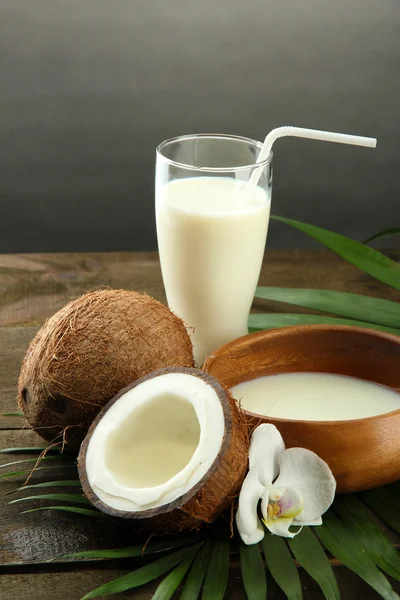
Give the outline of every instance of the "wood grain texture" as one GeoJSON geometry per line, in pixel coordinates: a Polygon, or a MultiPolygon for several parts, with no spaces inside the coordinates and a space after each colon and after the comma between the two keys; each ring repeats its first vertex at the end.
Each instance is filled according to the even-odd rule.
{"type": "MultiPolygon", "coordinates": [[[[332,373],[356,377],[386,385],[400,392],[400,337],[372,330],[324,325],[309,325],[258,332],[230,342],[206,359],[204,369],[229,387],[259,377],[291,372],[313,372],[332,373]]],[[[315,452],[328,463],[337,481],[337,492],[353,492],[390,483],[400,478],[400,410],[364,419],[337,421],[307,421],[266,417],[245,411],[254,426],[262,422],[276,424],[288,447],[305,447],[315,452]]]]}
{"type": "MultiPolygon", "coordinates": [[[[9,600],[78,600],[90,591],[112,580],[122,576],[129,572],[129,566],[126,570],[115,568],[91,569],[79,567],[69,567],[69,571],[54,572],[16,573],[0,574],[0,597],[9,600]]],[[[157,589],[158,581],[145,586],[118,594],[117,598],[129,600],[149,600],[157,589]]],[[[110,598],[110,596],[103,596],[99,598],[110,598]]],[[[134,569],[133,563],[130,570],[134,569]]]]}
{"type": "MultiPolygon", "coordinates": [[[[106,518],[100,523],[96,519],[55,511],[21,514],[25,509],[60,504],[59,502],[38,500],[10,505],[8,501],[27,496],[28,492],[20,492],[10,495],[4,495],[24,484],[27,475],[0,480],[0,565],[32,564],[69,553],[92,549],[111,548],[131,545],[135,543],[133,530],[118,521],[106,518]]],[[[51,464],[51,468],[34,473],[29,483],[37,483],[62,479],[74,479],[78,477],[76,466],[65,467],[66,462],[61,460],[41,463],[47,467],[51,464]]],[[[42,446],[44,441],[31,430],[7,431],[2,430],[0,434],[0,449],[12,447],[42,446]]],[[[30,454],[0,454],[0,465],[34,456],[30,454]]],[[[35,464],[25,463],[14,467],[0,468],[0,473],[26,469],[30,470],[35,464]]],[[[80,493],[79,488],[47,489],[36,490],[35,495],[57,491],[80,493]]]]}
{"type": "MultiPolygon", "coordinates": [[[[11,571],[0,571],[0,598],[7,600],[78,600],[87,592],[111,580],[124,575],[134,569],[134,565],[125,564],[123,568],[117,568],[116,565],[105,568],[103,564],[101,569],[90,568],[86,565],[69,565],[62,568],[58,564],[52,572],[50,567],[45,567],[49,572],[45,572],[41,569],[33,572],[27,572],[18,568],[11,571]]],[[[341,592],[341,600],[378,600],[382,597],[355,574],[348,569],[336,568],[335,572],[341,592]]],[[[227,600],[247,600],[244,592],[239,568],[236,563],[230,568],[227,591],[225,596],[227,600]]],[[[154,582],[142,587],[119,594],[114,597],[123,600],[151,600],[159,582],[154,582]]],[[[304,591],[304,600],[324,600],[324,597],[316,582],[300,568],[300,576],[304,591]]],[[[286,596],[268,574],[268,598],[272,600],[285,600],[286,596]]],[[[391,584],[396,592],[400,593],[400,583],[392,580],[391,584]]],[[[108,600],[114,596],[102,596],[102,600],[108,600]]],[[[179,598],[180,587],[174,598],[179,598]]]]}
{"type": "MultiPolygon", "coordinates": [[[[17,383],[22,359],[27,349],[30,342],[37,332],[38,327],[0,327],[0,414],[5,413],[19,411],[16,400],[17,396],[17,383]]],[[[6,418],[0,416],[0,430],[11,428],[20,429],[23,421],[20,419],[12,417],[6,418]]]]}
{"type": "MultiPolygon", "coordinates": [[[[23,325],[41,325],[43,321],[70,300],[74,299],[86,291],[104,286],[143,291],[165,303],[158,254],[153,252],[132,253],[95,253],[0,255],[0,327],[23,325]]],[[[369,277],[328,251],[268,251],[265,258],[260,278],[260,285],[287,287],[310,287],[369,294],[395,300],[399,298],[399,293],[369,277]]],[[[255,309],[275,305],[258,299],[255,304],[255,309]]],[[[387,254],[394,259],[400,260],[400,251],[393,251],[387,254]]]]}
{"type": "Polygon", "coordinates": [[[86,291],[104,287],[121,288],[139,291],[145,291],[157,299],[165,301],[158,256],[156,253],[95,253],[89,254],[19,255],[0,255],[0,326],[31,325],[41,325],[43,321],[69,301],[76,298],[86,291]]]}
{"type": "MultiPolygon", "coordinates": [[[[17,410],[15,400],[15,386],[22,358],[30,342],[43,322],[66,303],[87,291],[105,286],[144,291],[161,301],[166,302],[157,252],[139,253],[101,253],[0,255],[0,412],[12,412],[17,410]]],[[[362,273],[330,252],[324,251],[270,251],[265,258],[260,277],[260,285],[288,287],[312,287],[360,293],[400,301],[400,293],[362,273]]],[[[283,312],[288,309],[284,305],[256,298],[253,307],[254,312],[272,311],[283,312]]],[[[0,428],[20,428],[17,419],[0,419],[0,428]]],[[[389,256],[400,261],[400,251],[392,251],[389,256]]],[[[298,312],[310,312],[299,307],[298,312]]]]}

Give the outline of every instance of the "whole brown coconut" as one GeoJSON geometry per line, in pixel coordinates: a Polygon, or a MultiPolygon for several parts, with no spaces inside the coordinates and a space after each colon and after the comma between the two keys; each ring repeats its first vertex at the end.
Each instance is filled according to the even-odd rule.
{"type": "Polygon", "coordinates": [[[193,354],[191,341],[183,322],[164,305],[148,296],[131,291],[106,289],[88,293],[68,304],[46,322],[31,343],[22,364],[18,385],[18,402],[32,428],[46,440],[67,443],[70,448],[78,447],[96,416],[105,404],[121,389],[137,379],[155,370],[169,366],[193,366],[193,354]]]}

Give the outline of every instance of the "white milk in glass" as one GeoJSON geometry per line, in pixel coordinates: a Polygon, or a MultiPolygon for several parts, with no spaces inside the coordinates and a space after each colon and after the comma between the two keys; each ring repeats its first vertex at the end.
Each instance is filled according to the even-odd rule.
{"type": "Polygon", "coordinates": [[[262,264],[268,227],[270,208],[270,198],[265,190],[257,186],[248,193],[246,183],[233,178],[209,176],[175,180],[158,188],[156,206],[157,232],[163,278],[169,306],[191,327],[196,362],[201,365],[206,355],[221,345],[247,333],[247,320],[262,264]]]}
{"type": "Polygon", "coordinates": [[[241,406],[248,411],[267,416],[278,418],[327,421],[332,420],[346,420],[370,417],[400,409],[400,394],[384,386],[357,378],[340,375],[313,372],[315,373],[286,373],[258,378],[235,386],[231,390],[234,397],[241,402],[241,406]]]}

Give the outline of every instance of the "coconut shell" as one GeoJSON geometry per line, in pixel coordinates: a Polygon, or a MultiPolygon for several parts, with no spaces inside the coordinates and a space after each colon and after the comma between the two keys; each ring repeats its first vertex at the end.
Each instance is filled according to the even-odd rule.
{"type": "Polygon", "coordinates": [[[228,391],[212,376],[198,369],[177,367],[158,370],[142,378],[119,392],[106,406],[96,418],[82,444],[78,458],[78,471],[84,493],[92,504],[109,515],[130,519],[144,519],[149,521],[143,524],[146,529],[174,532],[198,528],[206,523],[211,523],[223,512],[230,507],[239,493],[247,468],[249,440],[247,427],[244,416],[237,403],[228,391]],[[225,424],[224,435],[220,450],[209,470],[195,486],[172,502],[153,509],[136,512],[121,511],[107,505],[98,497],[89,484],[86,471],[86,454],[92,434],[105,413],[125,393],[143,382],[167,373],[183,373],[193,375],[202,379],[214,389],[222,405],[225,424]]]}
{"type": "Polygon", "coordinates": [[[154,370],[169,366],[193,366],[192,344],[184,323],[164,305],[148,296],[131,291],[106,289],[88,293],[68,304],[46,322],[31,343],[22,364],[18,385],[18,402],[32,428],[47,441],[65,442],[71,447],[78,447],[96,416],[109,400],[123,387],[154,370]]]}

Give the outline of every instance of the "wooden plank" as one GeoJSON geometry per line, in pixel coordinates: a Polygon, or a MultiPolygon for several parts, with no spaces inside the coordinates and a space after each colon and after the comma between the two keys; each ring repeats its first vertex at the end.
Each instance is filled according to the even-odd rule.
{"type": "MultiPolygon", "coordinates": [[[[23,325],[41,325],[43,321],[66,303],[88,290],[106,286],[145,291],[161,301],[165,301],[158,255],[153,252],[143,253],[84,253],[43,255],[39,254],[25,255],[0,255],[0,327],[23,325]]],[[[328,251],[269,251],[265,256],[259,285],[323,288],[376,295],[395,300],[399,298],[399,293],[362,273],[328,251]]],[[[400,251],[394,251],[388,254],[396,260],[400,259],[400,251]]]]}
{"type": "MultiPolygon", "coordinates": [[[[15,574],[0,575],[0,597],[9,600],[79,600],[86,593],[105,583],[123,575],[128,571],[114,569],[88,570],[76,569],[68,572],[15,574]]],[[[153,583],[144,587],[118,594],[119,599],[149,600],[157,587],[157,583],[153,583]]]]}
{"type": "Polygon", "coordinates": [[[86,253],[78,254],[69,254],[37,255],[0,255],[0,326],[42,324],[45,319],[69,301],[89,290],[105,286],[146,291],[159,300],[165,300],[158,257],[157,253],[86,253]]]}
{"type": "MultiPolygon", "coordinates": [[[[21,515],[21,511],[41,505],[41,501],[36,501],[31,504],[8,505],[8,501],[23,496],[23,491],[10,495],[5,495],[24,484],[27,475],[19,477],[0,481],[0,565],[30,564],[65,554],[84,550],[121,547],[125,545],[134,545],[144,538],[136,536],[134,523],[130,522],[130,528],[127,529],[125,521],[107,520],[99,522],[82,516],[51,512],[21,515]]],[[[37,434],[30,430],[20,431],[0,431],[0,450],[5,448],[47,445],[37,434]]],[[[35,472],[30,483],[36,483],[60,479],[73,479],[77,477],[75,469],[55,468],[35,472]]],[[[0,454],[0,465],[16,460],[31,458],[32,454],[13,454],[0,454]]],[[[380,523],[382,528],[394,544],[399,546],[400,536],[380,523]]],[[[52,491],[64,491],[79,493],[79,489],[72,488],[67,490],[38,490],[38,494],[52,491]]],[[[33,464],[12,467],[6,470],[32,469],[33,464]]],[[[46,501],[46,505],[55,503],[46,501]]],[[[60,461],[60,465],[66,464],[60,461]]],[[[0,467],[0,473],[4,472],[0,467]]]]}
{"type": "MultiPolygon", "coordinates": [[[[42,562],[55,557],[85,550],[121,547],[135,544],[135,524],[106,517],[101,520],[55,511],[21,514],[25,509],[46,505],[59,503],[52,501],[35,501],[10,505],[8,501],[23,496],[24,491],[11,495],[5,495],[25,483],[26,475],[9,479],[0,480],[0,565],[10,565],[42,562]]],[[[30,429],[20,431],[0,431],[0,449],[11,447],[41,446],[46,443],[30,429]]],[[[65,468],[66,461],[59,460],[53,468],[33,473],[30,483],[37,483],[62,479],[74,479],[78,477],[75,466],[65,468]]],[[[13,454],[0,454],[0,465],[25,458],[33,458],[32,454],[13,454]]],[[[0,473],[32,468],[35,463],[26,463],[21,465],[0,469],[0,473]]],[[[62,489],[38,490],[38,494],[53,491],[64,491],[80,493],[79,488],[62,489]]],[[[42,464],[42,466],[54,465],[51,461],[42,464]]]]}
{"type": "MultiPolygon", "coordinates": [[[[0,412],[15,411],[15,387],[22,358],[39,325],[68,301],[75,298],[85,291],[103,286],[119,287],[147,292],[161,301],[165,300],[158,257],[156,253],[85,253],[81,254],[35,255],[0,255],[0,283],[3,289],[0,298],[0,412]]],[[[400,292],[379,283],[327,251],[275,251],[267,253],[260,277],[260,285],[325,288],[369,294],[400,301],[400,292]]],[[[307,311],[255,298],[253,311],[260,312],[271,310],[281,312],[286,310],[303,312],[307,311]]],[[[0,419],[0,429],[20,427],[19,423],[14,419],[0,419]]],[[[390,253],[393,258],[400,258],[400,251],[390,253]]]]}
{"type": "MultiPolygon", "coordinates": [[[[125,574],[133,570],[134,565],[125,564],[123,569],[111,568],[90,568],[77,565],[68,565],[61,569],[59,565],[55,567],[45,566],[51,572],[22,572],[19,568],[2,572],[0,579],[0,597],[9,600],[79,600],[85,594],[99,586],[125,574]]],[[[338,567],[335,571],[341,593],[341,600],[379,600],[380,596],[357,576],[349,570],[338,567]]],[[[246,595],[243,589],[239,568],[237,566],[230,569],[227,591],[225,598],[229,600],[246,600],[246,595]]],[[[122,593],[114,597],[129,600],[150,600],[158,585],[158,580],[145,586],[122,593]]],[[[300,569],[300,575],[306,600],[323,600],[324,596],[318,586],[304,571],[300,569]]],[[[275,600],[285,600],[286,597],[267,573],[268,585],[268,598],[275,600]]],[[[400,583],[391,581],[395,591],[400,592],[400,583]]],[[[179,598],[179,591],[173,598],[179,598]]],[[[103,595],[103,599],[111,597],[103,595]]]]}
{"type": "MultiPolygon", "coordinates": [[[[16,388],[21,362],[31,340],[37,332],[38,327],[14,327],[10,328],[0,328],[0,413],[19,411],[16,401],[16,388]]],[[[14,418],[0,418],[0,429],[14,428],[19,429],[22,425],[22,420],[14,418]]]]}
{"type": "MultiPolygon", "coordinates": [[[[29,600],[42,600],[51,596],[43,596],[43,590],[52,590],[51,600],[79,600],[84,594],[97,587],[129,572],[129,566],[122,570],[112,569],[92,570],[75,568],[72,572],[23,574],[8,574],[0,577],[0,597],[10,600],[21,600],[20,591],[30,589],[29,600]]],[[[233,600],[245,600],[246,596],[243,589],[238,568],[233,568],[230,572],[226,598],[233,600]]],[[[118,594],[120,599],[148,600],[152,597],[158,585],[158,580],[145,586],[118,594]]],[[[273,596],[274,600],[284,600],[284,596],[273,582],[270,587],[274,592],[273,596]]],[[[315,600],[323,596],[314,596],[315,600]]],[[[174,597],[179,598],[179,591],[174,597]]]]}

